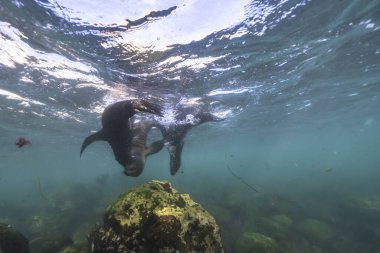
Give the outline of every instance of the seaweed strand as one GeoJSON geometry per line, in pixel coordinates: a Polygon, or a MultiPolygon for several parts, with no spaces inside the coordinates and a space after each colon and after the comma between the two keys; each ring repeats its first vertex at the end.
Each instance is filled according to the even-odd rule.
{"type": "Polygon", "coordinates": [[[229,165],[227,163],[227,168],[232,175],[234,177],[243,184],[250,188],[252,190],[256,192],[257,193],[259,193],[259,191],[254,187],[250,184],[246,182],[243,178],[234,173],[229,165]]]}
{"type": "Polygon", "coordinates": [[[45,197],[47,196],[43,193],[41,185],[40,177],[38,175],[37,180],[38,178],[38,188],[40,195],[44,200],[49,201],[50,201],[48,197],[45,197]]]}
{"type": "Polygon", "coordinates": [[[254,186],[253,188],[254,183],[253,185],[248,183],[240,176],[235,173],[232,169],[227,162],[227,157],[225,153],[226,166],[228,170],[233,177],[239,181],[244,185],[245,185],[252,190],[257,193],[259,193],[259,192],[254,186]]]}

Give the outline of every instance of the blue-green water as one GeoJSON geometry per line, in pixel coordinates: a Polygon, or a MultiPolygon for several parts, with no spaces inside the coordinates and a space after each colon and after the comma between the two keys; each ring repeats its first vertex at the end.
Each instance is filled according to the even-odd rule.
{"type": "MultiPolygon", "coordinates": [[[[380,3],[376,0],[328,1],[324,0],[224,1],[142,1],[0,0],[0,222],[12,224],[31,239],[35,236],[25,225],[27,217],[42,216],[53,212],[48,200],[69,189],[78,193],[67,193],[65,198],[81,198],[79,187],[88,187],[99,196],[98,201],[68,208],[71,213],[81,208],[92,210],[88,219],[78,219],[64,232],[73,235],[78,229],[101,220],[101,214],[111,199],[135,185],[154,179],[169,180],[179,191],[191,193],[193,198],[211,211],[221,207],[230,217],[227,221],[214,212],[221,225],[226,252],[238,252],[234,243],[244,232],[260,230],[257,225],[242,226],[248,222],[252,199],[271,194],[296,202],[307,213],[300,217],[293,217],[295,234],[302,242],[295,246],[307,252],[379,252],[380,224],[380,56],[380,3]],[[137,178],[125,177],[106,142],[93,144],[80,159],[79,152],[82,141],[92,131],[100,128],[100,115],[105,106],[116,101],[135,97],[146,98],[160,98],[169,108],[179,102],[191,104],[198,101],[207,105],[216,114],[227,118],[222,122],[208,123],[194,128],[187,136],[180,173],[170,177],[167,150],[149,157],[143,174],[137,178]],[[296,229],[307,218],[320,219],[334,228],[334,237],[325,242],[315,242],[296,229]],[[360,219],[367,213],[347,214],[344,203],[353,198],[371,201],[374,216],[367,224],[360,219]],[[30,139],[32,144],[19,149],[14,144],[20,136],[30,139]],[[255,184],[260,193],[254,192],[245,184],[255,184]]],[[[61,206],[63,218],[67,212],[61,206]]]]}

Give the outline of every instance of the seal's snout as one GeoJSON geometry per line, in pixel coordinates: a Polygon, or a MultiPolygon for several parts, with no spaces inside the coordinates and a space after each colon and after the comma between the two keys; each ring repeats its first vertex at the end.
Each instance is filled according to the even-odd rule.
{"type": "Polygon", "coordinates": [[[155,114],[161,116],[163,116],[161,107],[157,104],[152,103],[147,101],[141,100],[137,100],[134,104],[133,106],[137,112],[147,112],[155,114]]]}
{"type": "Polygon", "coordinates": [[[140,161],[136,160],[132,163],[126,164],[124,167],[124,174],[126,174],[128,176],[136,177],[140,175],[142,172],[144,168],[144,164],[140,161]]]}
{"type": "Polygon", "coordinates": [[[123,172],[124,172],[125,175],[134,177],[138,177],[142,172],[143,171],[136,168],[127,167],[129,168],[125,168],[123,172]]]}

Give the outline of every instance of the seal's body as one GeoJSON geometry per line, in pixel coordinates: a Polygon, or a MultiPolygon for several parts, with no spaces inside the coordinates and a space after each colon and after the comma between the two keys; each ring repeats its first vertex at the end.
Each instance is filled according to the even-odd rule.
{"type": "Polygon", "coordinates": [[[146,157],[150,155],[159,152],[163,148],[164,144],[164,140],[160,140],[153,142],[148,148],[146,145],[148,134],[150,130],[154,127],[160,127],[157,121],[151,118],[146,117],[142,118],[132,117],[129,121],[129,128],[131,132],[132,136],[131,145],[129,153],[130,160],[125,168],[124,172],[128,175],[137,176],[141,174],[143,170],[145,165],[146,157]]]}
{"type": "Polygon", "coordinates": [[[107,141],[110,145],[113,151],[115,158],[124,168],[127,175],[133,176],[137,176],[141,173],[137,173],[134,171],[128,171],[130,164],[135,162],[131,156],[131,144],[135,133],[130,129],[129,120],[132,116],[139,112],[146,112],[161,115],[160,107],[152,103],[138,99],[133,100],[128,100],[117,102],[106,107],[102,115],[102,129],[86,138],[83,143],[81,148],[80,155],[82,154],[86,147],[95,141],[107,141]]]}

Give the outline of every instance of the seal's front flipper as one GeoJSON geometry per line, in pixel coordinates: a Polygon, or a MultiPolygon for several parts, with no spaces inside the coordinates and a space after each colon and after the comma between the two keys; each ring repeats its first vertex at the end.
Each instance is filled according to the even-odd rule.
{"type": "Polygon", "coordinates": [[[133,109],[135,113],[142,112],[147,112],[159,115],[159,116],[163,116],[161,111],[161,107],[158,105],[144,100],[138,99],[134,100],[132,102],[133,109]]]}
{"type": "Polygon", "coordinates": [[[86,147],[95,141],[97,141],[101,140],[105,141],[105,139],[104,135],[103,130],[101,130],[87,137],[82,144],[81,150],[80,152],[80,156],[81,156],[86,147]]]}
{"type": "Polygon", "coordinates": [[[163,148],[164,144],[164,140],[159,140],[161,141],[156,141],[154,142],[146,149],[145,154],[146,157],[152,154],[154,154],[158,152],[163,148]]]}

